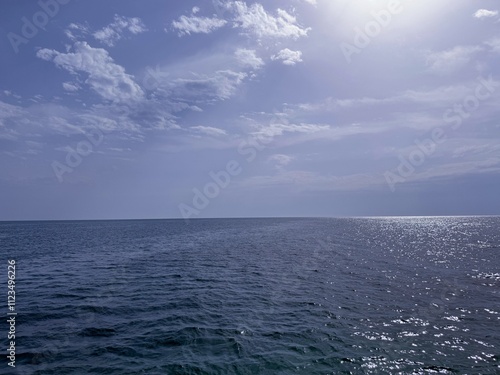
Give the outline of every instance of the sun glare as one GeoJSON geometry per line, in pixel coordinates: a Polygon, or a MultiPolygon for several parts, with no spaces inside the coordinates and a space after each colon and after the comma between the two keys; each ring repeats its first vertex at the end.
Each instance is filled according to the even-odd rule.
{"type": "Polygon", "coordinates": [[[357,1],[347,0],[340,0],[329,3],[330,13],[335,15],[345,27],[351,29],[356,26],[361,28],[365,24],[373,20],[377,21],[383,27],[403,27],[401,28],[427,27],[431,26],[435,19],[451,6],[450,0],[443,0],[439,2],[435,2],[430,0],[361,0],[357,1]]]}

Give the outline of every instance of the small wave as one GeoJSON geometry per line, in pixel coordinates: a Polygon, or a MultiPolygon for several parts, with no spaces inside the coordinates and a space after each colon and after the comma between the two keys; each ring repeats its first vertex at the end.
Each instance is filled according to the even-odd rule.
{"type": "Polygon", "coordinates": [[[109,353],[129,358],[135,357],[139,357],[140,356],[138,352],[132,348],[131,347],[123,346],[107,346],[103,348],[96,348],[94,352],[95,355],[101,355],[99,354],[109,353]]]}
{"type": "Polygon", "coordinates": [[[34,364],[40,364],[54,359],[57,353],[55,351],[46,349],[48,350],[31,351],[16,353],[16,360],[23,363],[34,364]]]}
{"type": "Polygon", "coordinates": [[[449,374],[458,373],[458,371],[448,367],[446,367],[431,365],[433,366],[428,366],[423,368],[424,372],[416,372],[415,374],[433,373],[440,374],[449,374]]]}
{"type": "Polygon", "coordinates": [[[149,346],[154,348],[158,346],[169,347],[181,346],[186,344],[186,342],[173,336],[169,336],[162,338],[158,338],[154,340],[152,345],[149,346]]]}
{"type": "Polygon", "coordinates": [[[79,336],[90,337],[108,337],[112,336],[116,334],[116,330],[109,328],[101,328],[89,327],[91,328],[86,328],[82,330],[79,334],[79,336]]]}
{"type": "Polygon", "coordinates": [[[489,241],[477,241],[477,243],[470,243],[466,245],[473,248],[486,249],[496,249],[500,248],[500,244],[490,243],[487,242],[489,241]]]}
{"type": "Polygon", "coordinates": [[[411,318],[405,319],[400,318],[393,320],[391,320],[392,323],[401,324],[408,324],[418,326],[428,326],[429,324],[430,323],[422,319],[413,317],[409,317],[411,318]]]}
{"type": "Polygon", "coordinates": [[[489,280],[500,281],[500,273],[495,273],[491,272],[487,273],[483,272],[476,275],[473,275],[472,278],[477,279],[489,280]]]}
{"type": "Polygon", "coordinates": [[[88,305],[81,305],[80,308],[84,311],[94,313],[99,313],[109,315],[114,312],[113,311],[113,310],[108,307],[95,304],[96,305],[92,304],[88,305]]]}
{"type": "Polygon", "coordinates": [[[461,321],[459,317],[455,316],[446,316],[442,319],[444,319],[452,321],[459,322],[461,321]]]}

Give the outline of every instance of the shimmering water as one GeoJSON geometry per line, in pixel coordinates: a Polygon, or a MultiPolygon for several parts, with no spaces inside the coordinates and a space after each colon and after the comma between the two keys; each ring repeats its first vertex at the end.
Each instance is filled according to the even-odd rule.
{"type": "Polygon", "coordinates": [[[443,217],[437,218],[278,219],[196,220],[187,223],[182,220],[0,223],[0,241],[6,291],[7,259],[17,259],[17,368],[13,371],[4,363],[0,365],[0,373],[39,374],[420,374],[500,374],[500,217],[443,217]]]}

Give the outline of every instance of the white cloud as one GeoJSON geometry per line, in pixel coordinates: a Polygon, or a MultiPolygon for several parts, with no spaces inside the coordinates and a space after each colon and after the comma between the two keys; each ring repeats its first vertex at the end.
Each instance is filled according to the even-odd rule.
{"type": "Polygon", "coordinates": [[[85,82],[97,93],[104,99],[114,102],[123,102],[137,100],[143,98],[144,94],[140,86],[136,84],[132,76],[126,73],[123,67],[116,64],[105,49],[99,48],[93,48],[85,42],[76,42],[73,47],[74,52],[62,53],[55,50],[46,49],[42,49],[37,52],[37,57],[49,61],[53,61],[57,66],[66,70],[73,74],[81,72],[87,73],[88,77],[85,82]]]}
{"type": "Polygon", "coordinates": [[[254,34],[259,38],[268,37],[290,38],[295,39],[306,36],[310,28],[304,28],[297,24],[296,18],[284,10],[278,8],[276,17],[268,13],[260,3],[253,3],[250,7],[244,2],[238,0],[231,4],[231,8],[236,14],[234,21],[235,27],[239,27],[254,34]]]}
{"type": "Polygon", "coordinates": [[[302,52],[300,51],[294,51],[287,48],[284,49],[278,52],[278,54],[272,56],[271,58],[274,62],[276,60],[280,60],[286,65],[296,65],[294,64],[304,61],[300,58],[302,57],[302,52]]]}
{"type": "Polygon", "coordinates": [[[256,55],[256,51],[242,48],[236,50],[235,55],[239,62],[243,65],[252,67],[253,69],[257,69],[263,66],[264,65],[264,61],[256,55]]]}
{"type": "Polygon", "coordinates": [[[200,10],[200,8],[196,6],[192,8],[192,12],[193,14],[197,14],[200,10]]]}
{"type": "Polygon", "coordinates": [[[211,136],[218,136],[227,135],[226,131],[222,129],[213,127],[205,126],[195,126],[190,128],[193,129],[198,132],[211,136]]]}
{"type": "Polygon", "coordinates": [[[305,2],[310,4],[313,5],[317,5],[317,0],[304,0],[305,2]]]}
{"type": "Polygon", "coordinates": [[[484,18],[489,18],[498,16],[498,11],[496,10],[479,9],[474,13],[474,17],[479,19],[484,18]]]}
{"type": "Polygon", "coordinates": [[[62,85],[64,89],[65,90],[70,92],[74,92],[79,90],[80,88],[77,84],[70,82],[64,82],[62,85]]]}
{"type": "Polygon", "coordinates": [[[227,24],[227,21],[214,17],[214,18],[191,16],[192,17],[181,16],[178,21],[173,21],[172,25],[178,32],[179,36],[188,35],[192,33],[203,33],[207,34],[212,32],[222,27],[227,24]]]}
{"type": "Polygon", "coordinates": [[[147,30],[140,18],[134,17],[127,17],[115,15],[112,23],[102,29],[97,31],[93,34],[94,38],[105,44],[109,46],[113,46],[116,42],[122,38],[124,30],[126,30],[133,34],[137,34],[145,32],[147,30]]]}
{"type": "Polygon", "coordinates": [[[479,46],[457,46],[451,49],[443,51],[428,53],[427,56],[427,64],[430,70],[436,73],[452,73],[462,68],[468,64],[476,53],[483,49],[479,46]]]}

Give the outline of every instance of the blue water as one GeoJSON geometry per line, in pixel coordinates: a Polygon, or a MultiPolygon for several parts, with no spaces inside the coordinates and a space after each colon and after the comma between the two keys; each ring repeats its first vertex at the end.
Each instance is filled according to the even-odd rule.
{"type": "MultiPolygon", "coordinates": [[[[2,290],[7,291],[7,258],[17,261],[17,301],[16,369],[8,368],[6,359],[0,365],[0,373],[13,374],[427,374],[500,374],[500,217],[443,217],[438,218],[260,219],[117,221],[45,222],[0,222],[1,261],[5,264],[2,290]]],[[[7,344],[6,333],[1,342],[7,344]]]]}

